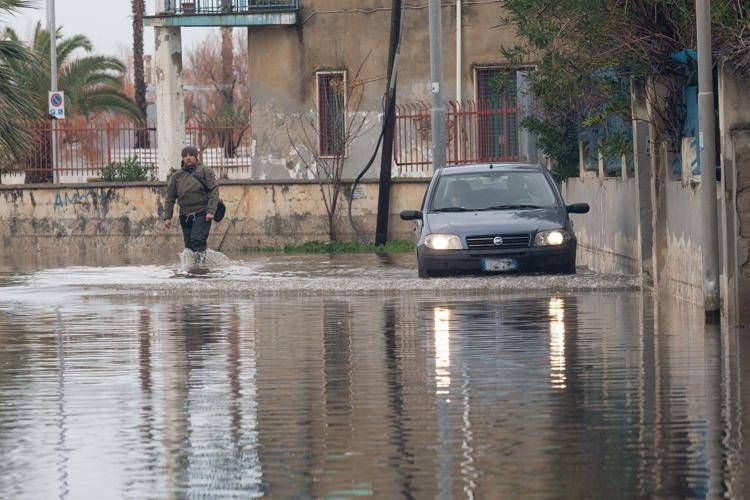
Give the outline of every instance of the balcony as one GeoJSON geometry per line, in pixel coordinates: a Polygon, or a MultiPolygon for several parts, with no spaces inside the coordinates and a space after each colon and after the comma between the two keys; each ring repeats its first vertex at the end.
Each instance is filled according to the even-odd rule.
{"type": "Polygon", "coordinates": [[[163,3],[159,13],[145,17],[144,25],[148,27],[199,27],[232,26],[279,26],[296,24],[301,0],[155,0],[163,3]]]}

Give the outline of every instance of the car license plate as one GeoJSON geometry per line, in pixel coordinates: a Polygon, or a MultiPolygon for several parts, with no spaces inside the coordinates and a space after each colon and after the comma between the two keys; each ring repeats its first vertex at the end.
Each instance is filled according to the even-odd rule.
{"type": "Polygon", "coordinates": [[[484,258],[482,262],[482,269],[485,271],[492,271],[496,272],[507,271],[512,271],[518,269],[518,262],[514,259],[484,258]]]}

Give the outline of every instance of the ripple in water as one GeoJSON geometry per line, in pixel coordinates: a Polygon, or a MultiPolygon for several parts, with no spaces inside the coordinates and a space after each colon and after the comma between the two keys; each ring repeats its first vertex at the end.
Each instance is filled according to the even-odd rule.
{"type": "Polygon", "coordinates": [[[266,496],[270,498],[632,498],[743,498],[748,496],[750,337],[703,326],[703,309],[664,303],[655,308],[651,296],[637,293],[487,296],[451,293],[441,295],[280,297],[268,294],[245,298],[111,296],[63,305],[56,309],[0,315],[0,490],[6,498],[226,498],[266,496]]]}

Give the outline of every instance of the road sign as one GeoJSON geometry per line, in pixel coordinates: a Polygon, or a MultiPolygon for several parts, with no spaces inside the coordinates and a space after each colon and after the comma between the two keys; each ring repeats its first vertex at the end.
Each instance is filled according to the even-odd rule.
{"type": "Polygon", "coordinates": [[[65,119],[65,106],[64,91],[56,91],[54,92],[49,92],[49,113],[50,117],[57,119],[65,119]]]}

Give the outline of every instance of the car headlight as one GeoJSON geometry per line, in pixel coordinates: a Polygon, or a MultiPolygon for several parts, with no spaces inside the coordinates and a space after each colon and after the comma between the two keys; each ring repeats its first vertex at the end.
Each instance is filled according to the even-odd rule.
{"type": "Polygon", "coordinates": [[[537,246],[558,246],[567,243],[570,239],[570,234],[566,231],[561,229],[557,230],[542,231],[536,234],[534,245],[537,246]]]}
{"type": "Polygon", "coordinates": [[[425,240],[425,244],[428,248],[436,250],[455,250],[463,248],[460,240],[458,236],[449,234],[429,234],[425,240]]]}

